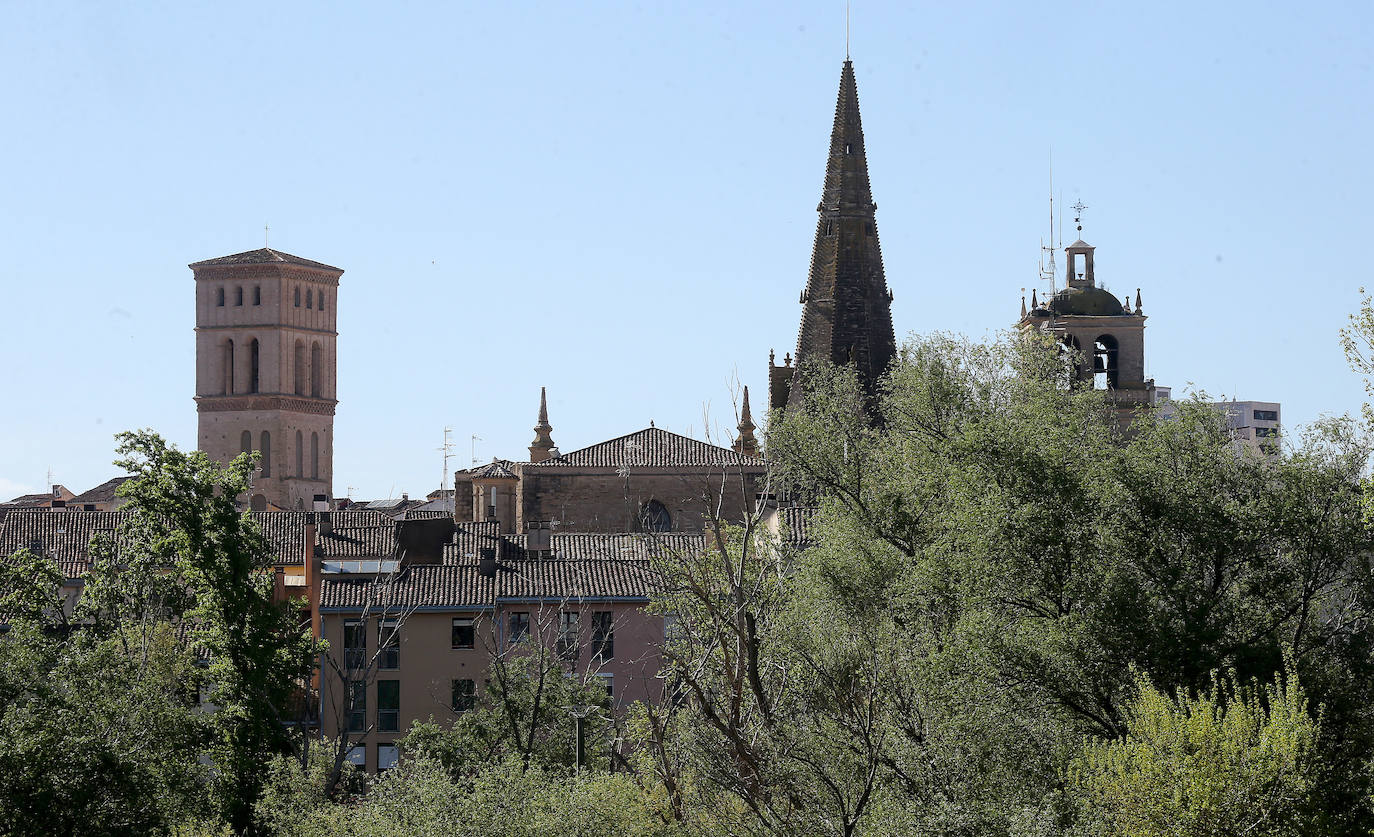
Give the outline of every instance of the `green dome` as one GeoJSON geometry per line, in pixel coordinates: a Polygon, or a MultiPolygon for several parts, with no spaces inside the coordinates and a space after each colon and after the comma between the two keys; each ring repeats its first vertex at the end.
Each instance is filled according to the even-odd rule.
{"type": "Polygon", "coordinates": [[[1061,315],[1110,316],[1122,316],[1129,315],[1129,311],[1124,308],[1121,301],[1108,291],[1097,287],[1069,287],[1057,292],[1050,302],[1049,308],[1053,313],[1061,315]]]}

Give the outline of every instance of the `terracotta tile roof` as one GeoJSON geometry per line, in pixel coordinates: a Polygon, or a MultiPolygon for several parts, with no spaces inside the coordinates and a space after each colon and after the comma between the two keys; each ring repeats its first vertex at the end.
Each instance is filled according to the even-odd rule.
{"type": "Polygon", "coordinates": [[[255,250],[199,261],[188,265],[193,269],[201,267],[267,264],[289,264],[327,270],[342,273],[342,269],[329,265],[268,248],[261,248],[255,250]]]}
{"type": "Polygon", "coordinates": [[[781,522],[783,526],[785,539],[791,544],[805,547],[810,545],[812,541],[811,536],[812,523],[818,511],[817,507],[803,506],[784,506],[778,510],[781,522]]]}
{"type": "Polygon", "coordinates": [[[470,469],[463,473],[474,479],[491,478],[503,478],[514,479],[518,476],[515,470],[515,463],[505,460],[495,460],[482,466],[470,469]]]}
{"type": "Polygon", "coordinates": [[[91,540],[97,533],[106,533],[115,539],[117,549],[119,544],[119,527],[129,516],[129,512],[92,512],[44,509],[21,509],[10,512],[0,524],[0,557],[6,558],[24,548],[52,558],[69,578],[78,578],[84,574],[89,561],[88,548],[91,540]]]}
{"type": "Polygon", "coordinates": [[[116,491],[120,485],[132,478],[128,475],[113,478],[81,494],[77,495],[67,502],[70,504],[108,502],[116,499],[116,491]]]}
{"type": "Polygon", "coordinates": [[[37,493],[18,496],[3,504],[5,506],[13,508],[30,508],[34,507],[47,506],[53,498],[51,494],[45,493],[37,493]]]}
{"type": "Polygon", "coordinates": [[[766,463],[762,458],[740,453],[658,428],[650,427],[630,434],[567,453],[543,462],[527,464],[523,467],[689,467],[735,465],[763,467],[766,463]]]}
{"type": "Polygon", "coordinates": [[[408,609],[418,607],[431,608],[472,609],[492,607],[496,581],[479,574],[477,561],[468,560],[460,564],[431,564],[413,565],[394,575],[377,578],[369,576],[346,576],[324,577],[321,586],[321,608],[355,610],[367,607],[378,612],[384,607],[408,609]]]}

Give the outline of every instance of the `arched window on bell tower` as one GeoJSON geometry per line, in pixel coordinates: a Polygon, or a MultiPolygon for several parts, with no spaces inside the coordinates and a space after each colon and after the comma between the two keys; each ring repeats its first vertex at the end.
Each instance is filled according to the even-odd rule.
{"type": "Polygon", "coordinates": [[[302,431],[297,430],[295,434],[295,472],[294,476],[298,478],[304,478],[305,474],[304,467],[304,448],[302,431]]]}
{"type": "Polygon", "coordinates": [[[298,339],[294,344],[293,362],[294,395],[305,395],[307,373],[305,347],[303,341],[298,339]]]}
{"type": "Polygon", "coordinates": [[[250,341],[249,348],[249,369],[248,392],[255,394],[259,392],[260,384],[260,342],[255,338],[250,341]]]}
{"type": "Polygon", "coordinates": [[[252,435],[251,431],[245,430],[241,432],[240,441],[241,453],[250,453],[252,450],[252,435]]]}
{"type": "Polygon", "coordinates": [[[234,343],[232,339],[227,339],[224,344],[223,357],[222,394],[227,395],[234,395],[234,368],[235,360],[234,343]]]}
{"type": "Polygon", "coordinates": [[[321,384],[323,360],[322,357],[322,348],[319,342],[313,342],[311,350],[311,361],[310,365],[311,381],[311,396],[316,398],[321,397],[321,384]]]}
{"type": "Polygon", "coordinates": [[[260,466],[262,477],[271,477],[271,439],[269,431],[262,431],[260,435],[260,445],[261,459],[260,466]]]}
{"type": "Polygon", "coordinates": [[[318,433],[312,431],[311,438],[311,479],[319,479],[319,438],[318,433]]]}

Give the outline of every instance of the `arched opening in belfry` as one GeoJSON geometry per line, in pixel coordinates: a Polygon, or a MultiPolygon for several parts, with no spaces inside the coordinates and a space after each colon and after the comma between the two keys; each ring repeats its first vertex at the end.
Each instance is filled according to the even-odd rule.
{"type": "Polygon", "coordinates": [[[311,379],[311,396],[317,398],[321,396],[322,358],[322,349],[320,343],[316,342],[312,344],[311,353],[310,371],[311,379]]]}
{"type": "Polygon", "coordinates": [[[1094,342],[1093,373],[1094,389],[1117,389],[1119,384],[1119,345],[1117,339],[1110,335],[1100,335],[1094,342]]]}
{"type": "Polygon", "coordinates": [[[240,441],[241,453],[249,453],[253,450],[252,441],[252,435],[251,431],[245,430],[241,433],[240,441]]]}
{"type": "Polygon", "coordinates": [[[269,431],[262,431],[260,435],[260,442],[259,449],[261,453],[261,458],[260,467],[262,477],[271,477],[271,439],[269,431]]]}
{"type": "Polygon", "coordinates": [[[304,478],[305,474],[304,467],[304,448],[302,431],[297,430],[295,434],[295,476],[298,478],[304,478]]]}
{"type": "Polygon", "coordinates": [[[249,368],[248,393],[258,393],[260,384],[260,342],[255,338],[250,341],[249,350],[249,368]]]}
{"type": "Polygon", "coordinates": [[[313,309],[313,299],[314,297],[312,289],[307,289],[306,294],[306,302],[305,307],[308,309],[313,309]]]}
{"type": "Polygon", "coordinates": [[[294,303],[293,307],[301,307],[301,292],[299,286],[294,288],[294,303]]]}
{"type": "Polygon", "coordinates": [[[1073,370],[1071,377],[1075,380],[1081,380],[1087,377],[1085,370],[1087,364],[1083,352],[1081,344],[1073,334],[1065,334],[1060,341],[1061,354],[1066,364],[1073,370]]]}
{"type": "Polygon", "coordinates": [[[234,343],[232,339],[227,339],[224,344],[223,359],[222,382],[221,388],[224,395],[234,395],[234,368],[235,360],[234,343]]]}
{"type": "Polygon", "coordinates": [[[319,437],[317,432],[312,432],[311,437],[311,479],[319,479],[319,437]]]}
{"type": "Polygon", "coordinates": [[[255,306],[261,305],[261,286],[254,286],[252,298],[253,300],[252,304],[255,306]]]}
{"type": "Polygon", "coordinates": [[[242,286],[236,286],[235,293],[235,306],[242,306],[244,302],[244,294],[242,286]]]}
{"type": "Polygon", "coordinates": [[[298,339],[294,344],[293,363],[294,393],[298,395],[304,395],[307,375],[305,348],[303,341],[298,339]]]}
{"type": "Polygon", "coordinates": [[[222,287],[218,287],[216,294],[216,307],[225,307],[225,289],[222,287]]]}

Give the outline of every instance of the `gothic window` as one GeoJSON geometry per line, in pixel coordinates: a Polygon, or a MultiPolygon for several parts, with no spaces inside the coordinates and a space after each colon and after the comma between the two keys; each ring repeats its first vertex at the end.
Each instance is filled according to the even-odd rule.
{"type": "Polygon", "coordinates": [[[650,500],[641,507],[639,518],[640,527],[641,531],[654,532],[671,532],[672,522],[670,514],[664,505],[656,500],[650,500]]]}
{"type": "Polygon", "coordinates": [[[294,290],[294,307],[301,307],[301,295],[300,288],[296,287],[294,290]]]}
{"type": "Polygon", "coordinates": [[[249,350],[249,359],[250,363],[248,387],[248,393],[255,393],[259,392],[260,353],[260,345],[258,340],[255,338],[250,341],[249,350]]]}
{"type": "Polygon", "coordinates": [[[223,287],[219,287],[216,291],[216,307],[225,307],[225,291],[223,287]]]}
{"type": "Polygon", "coordinates": [[[246,430],[242,431],[240,440],[241,444],[241,453],[250,453],[252,450],[252,436],[251,431],[246,430]]]}
{"type": "Polygon", "coordinates": [[[311,379],[311,396],[317,398],[321,396],[322,349],[319,343],[315,342],[312,346],[311,353],[310,373],[311,379]]]}
{"type": "Polygon", "coordinates": [[[235,306],[242,306],[244,302],[243,288],[239,285],[235,290],[235,306]]]}
{"type": "Polygon", "coordinates": [[[234,394],[234,344],[232,340],[226,340],[224,347],[222,386],[222,394],[229,395],[234,394]]]}
{"type": "Polygon", "coordinates": [[[304,477],[304,456],[303,435],[301,431],[297,430],[295,436],[295,475],[298,479],[304,477]]]}
{"type": "Polygon", "coordinates": [[[306,294],[306,302],[305,307],[308,309],[313,309],[313,289],[307,289],[306,294]]]}
{"type": "Polygon", "coordinates": [[[318,310],[323,312],[325,309],[325,294],[322,290],[318,296],[318,310]]]}
{"type": "Polygon", "coordinates": [[[312,431],[311,438],[311,479],[319,479],[319,438],[318,433],[312,431]]]}
{"type": "Polygon", "coordinates": [[[261,459],[260,466],[262,477],[271,477],[271,440],[269,432],[263,430],[260,435],[260,445],[261,459]]]}
{"type": "Polygon", "coordinates": [[[293,362],[294,394],[299,395],[304,395],[307,376],[305,349],[303,341],[297,340],[294,347],[293,362]]]}
{"type": "Polygon", "coordinates": [[[253,305],[257,306],[261,304],[261,286],[254,286],[253,291],[253,305]]]}

